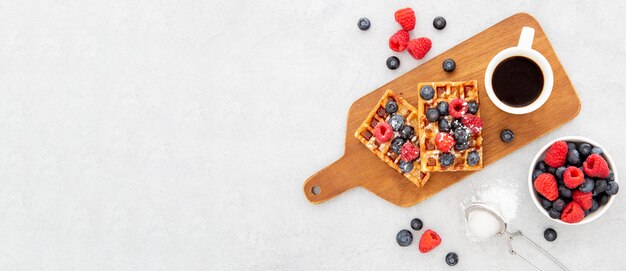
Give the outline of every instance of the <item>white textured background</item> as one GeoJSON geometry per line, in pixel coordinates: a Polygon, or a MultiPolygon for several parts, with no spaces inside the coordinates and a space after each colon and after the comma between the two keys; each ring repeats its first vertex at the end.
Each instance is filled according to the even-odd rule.
{"type": "Polygon", "coordinates": [[[456,270],[529,270],[519,259],[508,255],[504,242],[473,243],[466,239],[459,200],[473,195],[477,187],[501,180],[520,186],[517,218],[510,222],[576,270],[617,270],[626,267],[623,246],[626,240],[625,196],[619,197],[604,217],[588,225],[567,227],[548,221],[532,206],[524,184],[530,157],[547,141],[563,135],[585,135],[608,147],[622,172],[626,175],[624,137],[626,54],[625,1],[357,1],[118,1],[0,1],[0,270],[445,270],[444,255],[455,250],[461,258],[456,270]],[[394,10],[409,5],[417,11],[417,33],[430,37],[435,42],[427,60],[516,12],[531,12],[542,24],[584,104],[577,119],[426,201],[410,208],[398,208],[357,187],[322,205],[309,205],[302,193],[303,180],[342,155],[347,111],[354,100],[422,63],[401,53],[402,68],[390,72],[383,63],[392,52],[387,48],[387,37],[398,28],[393,19],[394,10]],[[395,233],[418,216],[445,239],[441,247],[426,255],[418,253],[416,246],[401,249],[395,242],[395,233]],[[560,233],[556,243],[546,243],[541,232],[550,225],[560,233]],[[440,14],[448,20],[447,29],[438,32],[431,27],[432,19],[440,14]],[[373,27],[367,32],[358,31],[356,23],[361,16],[370,17],[373,27]]]}

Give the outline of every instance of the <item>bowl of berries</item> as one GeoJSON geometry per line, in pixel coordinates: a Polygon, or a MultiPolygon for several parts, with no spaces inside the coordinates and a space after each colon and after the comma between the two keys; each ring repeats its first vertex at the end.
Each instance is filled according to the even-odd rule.
{"type": "Polygon", "coordinates": [[[569,136],[556,139],[543,147],[532,160],[529,171],[529,189],[531,197],[539,210],[546,216],[562,224],[583,224],[591,222],[603,215],[613,202],[619,190],[618,177],[614,161],[602,146],[587,138],[576,136],[569,136]]]}

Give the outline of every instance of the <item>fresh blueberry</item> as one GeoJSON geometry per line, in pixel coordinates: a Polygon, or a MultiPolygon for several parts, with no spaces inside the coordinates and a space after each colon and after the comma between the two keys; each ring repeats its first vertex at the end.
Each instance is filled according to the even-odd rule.
{"type": "Polygon", "coordinates": [[[500,138],[503,142],[508,143],[512,141],[513,141],[514,137],[514,133],[509,129],[503,129],[500,134],[500,138]]]}
{"type": "Polygon", "coordinates": [[[555,175],[556,171],[556,168],[551,167],[547,166],[546,168],[546,172],[551,174],[555,175]]]}
{"type": "Polygon", "coordinates": [[[549,200],[543,197],[540,197],[540,202],[542,206],[544,209],[549,210],[552,208],[552,202],[549,200]]]}
{"type": "Polygon", "coordinates": [[[589,209],[591,213],[592,212],[598,211],[596,210],[598,209],[600,205],[599,206],[598,200],[597,202],[594,198],[592,201],[592,207],[589,209]]]}
{"type": "Polygon", "coordinates": [[[555,173],[557,179],[562,179],[563,177],[563,173],[565,172],[566,168],[567,167],[563,166],[556,169],[555,173]]]}
{"type": "Polygon", "coordinates": [[[562,211],[565,206],[565,201],[561,198],[559,198],[555,200],[552,205],[554,209],[560,212],[562,211]]]}
{"type": "Polygon", "coordinates": [[[445,59],[442,65],[444,71],[449,72],[455,71],[454,70],[456,66],[455,61],[452,59],[445,59]]]}
{"type": "Polygon", "coordinates": [[[568,150],[573,150],[577,149],[577,147],[575,143],[571,142],[567,142],[568,150]]]}
{"type": "Polygon", "coordinates": [[[545,172],[543,172],[539,170],[534,170],[532,176],[533,181],[536,180],[538,176],[544,173],[545,172]]]}
{"type": "Polygon", "coordinates": [[[448,114],[448,103],[444,101],[442,101],[437,104],[437,110],[438,110],[440,115],[443,116],[447,116],[448,114]]]}
{"type": "Polygon", "coordinates": [[[564,185],[564,179],[562,178],[556,178],[557,182],[557,184],[562,185],[564,185]]]}
{"type": "Polygon", "coordinates": [[[423,226],[423,222],[418,218],[414,218],[411,222],[411,227],[412,229],[417,231],[421,230],[423,226]]]}
{"type": "Polygon", "coordinates": [[[596,154],[601,155],[603,154],[603,150],[601,148],[597,147],[593,147],[591,151],[592,154],[596,154]]]}
{"type": "Polygon", "coordinates": [[[609,202],[611,196],[605,193],[604,193],[602,194],[597,198],[599,198],[598,202],[600,206],[602,206],[609,202]]]}
{"type": "Polygon", "coordinates": [[[439,131],[444,132],[449,132],[451,130],[451,126],[448,120],[447,120],[443,118],[441,119],[440,119],[438,124],[439,126],[439,131]]]}
{"type": "Polygon", "coordinates": [[[400,64],[400,60],[395,56],[390,56],[386,61],[386,65],[390,70],[394,70],[398,68],[399,68],[400,64]]]}
{"type": "Polygon", "coordinates": [[[454,161],[454,157],[452,154],[448,153],[442,153],[440,156],[440,164],[443,166],[451,166],[454,161]]]}
{"type": "Polygon", "coordinates": [[[555,240],[556,240],[557,236],[557,232],[553,229],[551,228],[549,228],[544,231],[544,237],[547,241],[551,242],[555,240]]]}
{"type": "Polygon", "coordinates": [[[404,139],[410,140],[412,139],[415,133],[414,134],[414,129],[412,126],[408,125],[404,125],[400,130],[399,132],[401,137],[406,138],[404,139]]]}
{"type": "Polygon", "coordinates": [[[402,115],[395,113],[394,114],[393,113],[388,121],[388,122],[394,131],[399,131],[402,126],[404,125],[404,118],[402,115]]]}
{"type": "Polygon", "coordinates": [[[390,147],[393,153],[399,154],[401,150],[401,147],[405,144],[406,140],[404,138],[400,137],[397,137],[392,140],[391,147],[390,147]]]}
{"type": "Polygon", "coordinates": [[[457,254],[453,252],[451,252],[447,254],[445,258],[446,263],[450,266],[454,266],[458,263],[459,259],[457,254]]]}
{"type": "Polygon", "coordinates": [[[579,190],[584,193],[587,193],[593,191],[595,184],[594,180],[590,178],[585,178],[585,181],[580,185],[579,190]]]}
{"type": "Polygon", "coordinates": [[[452,122],[452,129],[454,130],[458,129],[458,128],[463,126],[463,125],[460,119],[454,119],[452,122]]]}
{"type": "Polygon", "coordinates": [[[399,245],[403,247],[409,246],[412,242],[413,240],[413,236],[411,232],[409,230],[403,229],[397,233],[396,240],[398,244],[399,245]]]}
{"type": "Polygon", "coordinates": [[[445,28],[447,23],[444,17],[439,16],[434,18],[433,23],[434,28],[441,30],[445,28]]]}
{"type": "Polygon", "coordinates": [[[469,148],[469,143],[468,141],[466,142],[457,142],[454,147],[456,150],[461,151],[465,150],[469,148]]]}
{"type": "Polygon", "coordinates": [[[580,143],[577,149],[579,153],[582,157],[586,157],[591,154],[591,152],[592,146],[588,143],[580,143]]]}
{"type": "Polygon", "coordinates": [[[479,151],[470,151],[467,158],[467,164],[471,166],[474,166],[478,164],[480,160],[480,156],[478,152],[479,151]]]}
{"type": "Polygon", "coordinates": [[[566,187],[563,185],[559,185],[558,190],[560,196],[564,198],[571,198],[572,194],[571,190],[566,187]]]}
{"type": "Polygon", "coordinates": [[[368,18],[362,17],[364,18],[360,18],[357,25],[358,25],[359,29],[364,30],[362,31],[368,30],[371,26],[370,20],[368,18]]]}
{"type": "Polygon", "coordinates": [[[536,166],[535,168],[543,172],[546,172],[546,167],[547,167],[544,161],[540,161],[536,166]]]}
{"type": "Polygon", "coordinates": [[[454,134],[454,138],[457,143],[464,143],[469,141],[469,133],[468,129],[464,127],[459,127],[461,128],[455,129],[454,134]]]}
{"type": "Polygon", "coordinates": [[[613,181],[609,181],[608,183],[609,189],[605,193],[611,196],[612,196],[617,194],[619,190],[619,186],[617,182],[613,181]]]}
{"type": "Polygon", "coordinates": [[[429,122],[434,122],[439,120],[439,113],[437,109],[433,108],[429,108],[426,113],[426,117],[429,122]]]}
{"type": "Polygon", "coordinates": [[[614,174],[612,170],[611,170],[607,178],[605,178],[609,181],[614,181],[614,174]]]}
{"type": "Polygon", "coordinates": [[[422,99],[427,100],[431,100],[434,96],[434,90],[431,86],[427,85],[423,86],[422,86],[420,90],[420,95],[422,99]]]}
{"type": "Polygon", "coordinates": [[[595,181],[595,187],[593,191],[595,195],[598,195],[610,189],[610,188],[607,181],[603,179],[599,179],[595,181]]]}
{"type": "Polygon", "coordinates": [[[469,102],[468,103],[468,108],[467,113],[472,114],[476,114],[478,110],[478,105],[475,101],[471,101],[469,102]]]}
{"type": "Polygon", "coordinates": [[[571,149],[573,150],[569,150],[567,154],[567,161],[569,164],[577,166],[580,165],[581,161],[579,152],[575,149],[571,149]]]}
{"type": "Polygon", "coordinates": [[[552,209],[548,210],[549,216],[554,219],[559,219],[561,215],[561,212],[558,211],[554,208],[550,208],[552,209]]]}
{"type": "Polygon", "coordinates": [[[407,161],[401,160],[398,165],[401,170],[403,173],[407,173],[412,171],[414,166],[412,161],[407,161]]]}
{"type": "Polygon", "coordinates": [[[388,101],[385,106],[385,108],[386,112],[390,114],[395,113],[397,112],[398,108],[398,106],[396,102],[392,101],[388,101]]]}

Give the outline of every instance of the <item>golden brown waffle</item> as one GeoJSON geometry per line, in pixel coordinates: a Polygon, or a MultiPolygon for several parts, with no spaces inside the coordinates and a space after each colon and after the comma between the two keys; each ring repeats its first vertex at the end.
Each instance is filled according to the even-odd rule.
{"type": "MultiPolygon", "coordinates": [[[[482,133],[470,135],[469,146],[466,150],[458,150],[453,146],[449,152],[454,156],[454,162],[449,166],[442,166],[439,159],[442,152],[437,149],[435,138],[439,130],[439,126],[438,122],[429,122],[426,117],[426,111],[430,108],[437,108],[437,104],[441,101],[449,103],[456,98],[460,98],[467,102],[474,101],[479,105],[477,113],[475,115],[480,117],[480,106],[477,81],[475,80],[460,82],[436,82],[422,83],[418,84],[418,95],[419,131],[421,163],[421,170],[427,172],[452,171],[473,171],[483,169],[482,133]],[[429,100],[424,100],[419,93],[420,89],[426,85],[430,85],[434,90],[434,97],[429,100]],[[480,158],[479,162],[473,166],[467,165],[467,155],[473,151],[477,151],[480,158]]],[[[450,115],[444,116],[451,124],[454,119],[450,115]]]]}
{"type": "Polygon", "coordinates": [[[395,132],[390,140],[381,144],[376,139],[374,135],[374,128],[380,122],[387,122],[391,115],[385,110],[385,106],[389,100],[394,101],[398,104],[398,110],[396,113],[403,116],[405,125],[410,125],[414,128],[415,134],[409,141],[416,146],[419,146],[418,116],[417,109],[408,103],[402,98],[390,90],[387,90],[371,112],[361,125],[356,131],[354,135],[358,139],[369,149],[382,160],[397,171],[401,173],[407,178],[419,187],[423,186],[429,178],[429,174],[424,172],[420,171],[420,157],[413,161],[413,169],[409,172],[403,173],[398,164],[400,163],[400,155],[390,150],[393,139],[399,136],[399,132],[395,132]]]}

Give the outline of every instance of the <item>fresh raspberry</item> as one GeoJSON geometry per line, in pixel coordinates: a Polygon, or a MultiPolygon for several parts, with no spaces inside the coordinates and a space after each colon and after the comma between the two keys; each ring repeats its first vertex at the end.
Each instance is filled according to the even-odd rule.
{"type": "Polygon", "coordinates": [[[543,173],[537,177],[537,178],[534,182],[534,187],[537,191],[540,194],[552,202],[558,198],[558,188],[557,183],[555,178],[552,174],[548,173],[543,173]]]}
{"type": "Polygon", "coordinates": [[[592,201],[593,199],[592,192],[589,192],[585,193],[578,190],[575,190],[572,194],[572,200],[577,203],[578,203],[583,210],[587,210],[591,208],[592,206],[592,201]]]}
{"type": "Polygon", "coordinates": [[[454,140],[453,136],[448,133],[444,133],[438,132],[435,139],[436,143],[437,149],[443,152],[449,152],[449,151],[456,143],[455,138],[454,140]]]}
{"type": "Polygon", "coordinates": [[[379,143],[383,143],[389,141],[393,135],[393,130],[391,126],[386,122],[379,122],[375,127],[373,132],[376,139],[379,143]]]}
{"type": "Polygon", "coordinates": [[[563,141],[557,141],[550,146],[547,151],[545,157],[545,163],[553,168],[557,168],[564,165],[566,160],[568,149],[567,143],[563,141]]]}
{"type": "Polygon", "coordinates": [[[610,171],[607,163],[605,159],[601,156],[597,154],[592,154],[587,157],[586,162],[583,162],[583,168],[584,172],[587,176],[601,178],[607,178],[610,171]]]}
{"type": "Polygon", "coordinates": [[[584,175],[582,171],[577,167],[573,166],[571,166],[567,168],[563,174],[563,179],[564,183],[567,188],[573,189],[577,187],[584,182],[584,175]]]}
{"type": "Polygon", "coordinates": [[[441,239],[439,235],[435,232],[429,229],[423,233],[423,234],[420,239],[419,244],[419,251],[422,253],[426,253],[430,251],[436,247],[441,243],[441,239]]]}
{"type": "Polygon", "coordinates": [[[404,51],[407,47],[410,37],[409,38],[409,33],[405,30],[399,30],[389,38],[389,47],[394,51],[399,52],[404,51]]]}
{"type": "Polygon", "coordinates": [[[419,156],[419,148],[410,142],[406,142],[402,147],[400,156],[402,160],[409,162],[414,160],[418,158],[419,156]]]}
{"type": "Polygon", "coordinates": [[[573,224],[582,221],[584,218],[584,211],[579,204],[573,201],[566,205],[562,212],[561,216],[561,220],[567,223],[573,224]]]}
{"type": "Polygon", "coordinates": [[[467,127],[468,127],[472,134],[479,134],[482,129],[484,124],[481,118],[475,115],[469,114],[462,116],[462,123],[467,127]]]}
{"type": "Polygon", "coordinates": [[[416,39],[409,41],[407,49],[411,56],[412,56],[416,59],[422,59],[428,52],[431,48],[432,47],[432,43],[430,39],[425,37],[421,37],[416,39]]]}
{"type": "Polygon", "coordinates": [[[395,19],[395,21],[399,23],[402,27],[404,30],[409,31],[413,30],[415,26],[416,20],[415,14],[413,10],[413,9],[406,7],[408,8],[403,8],[396,11],[394,15],[395,19]]]}
{"type": "Polygon", "coordinates": [[[448,109],[448,113],[454,118],[460,118],[464,115],[465,115],[468,109],[468,103],[462,99],[460,98],[456,98],[450,102],[448,109]]]}

